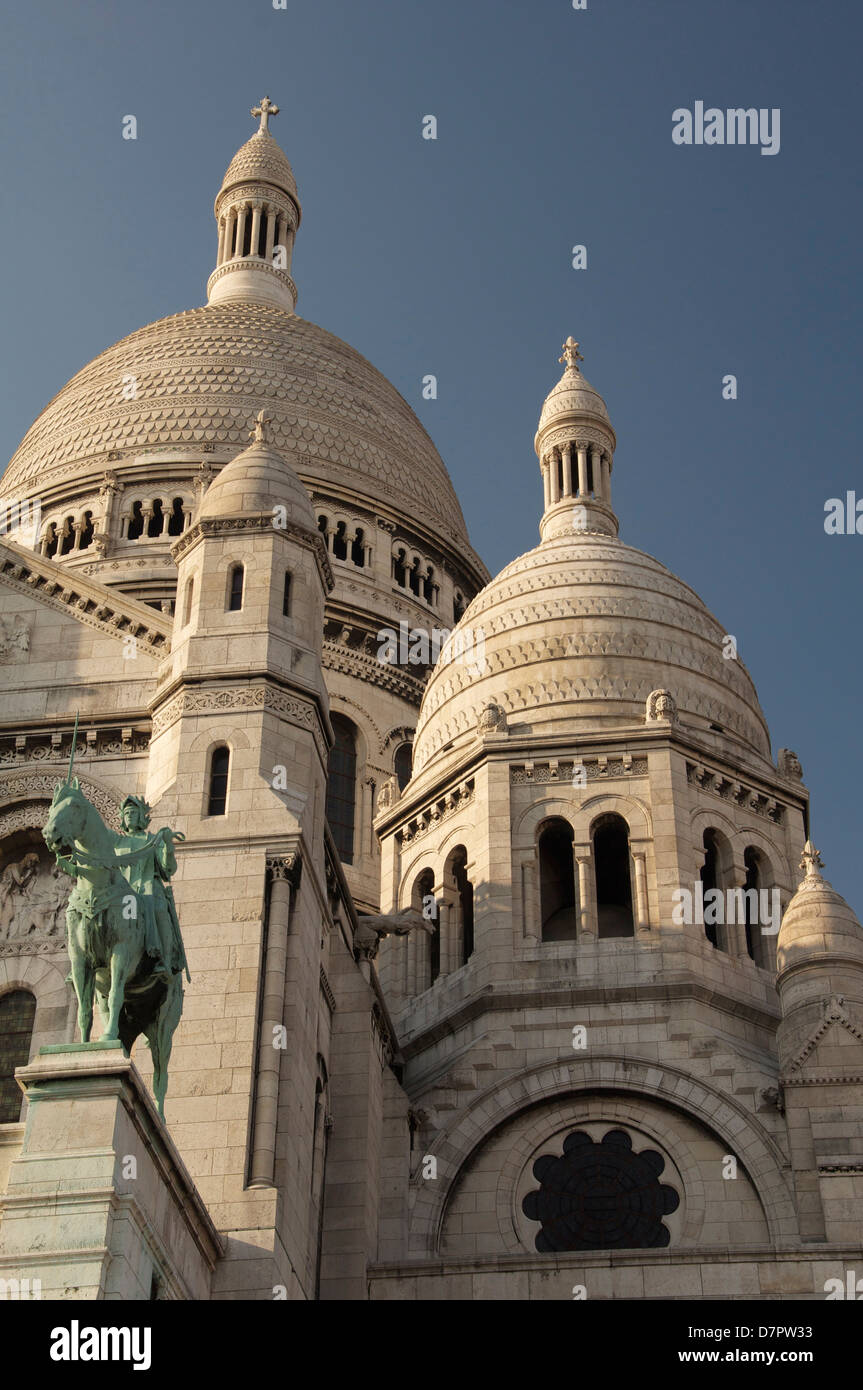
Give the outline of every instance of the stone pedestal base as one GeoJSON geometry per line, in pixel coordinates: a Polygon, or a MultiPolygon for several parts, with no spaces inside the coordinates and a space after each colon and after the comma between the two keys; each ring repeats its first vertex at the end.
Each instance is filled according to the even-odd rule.
{"type": "Polygon", "coordinates": [[[15,1071],[29,1104],[22,1148],[10,1169],[6,1193],[0,1200],[0,1282],[0,1296],[80,1300],[209,1299],[213,1269],[222,1252],[222,1242],[139,1074],[119,1043],[101,1042],[44,1047],[32,1063],[15,1071]]]}

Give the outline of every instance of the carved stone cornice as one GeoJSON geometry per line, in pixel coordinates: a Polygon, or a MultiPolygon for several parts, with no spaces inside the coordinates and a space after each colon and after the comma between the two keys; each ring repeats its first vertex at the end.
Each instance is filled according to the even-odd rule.
{"type": "Polygon", "coordinates": [[[513,785],[558,783],[570,786],[576,767],[584,767],[587,781],[602,780],[625,776],[645,776],[648,771],[648,758],[625,754],[619,757],[600,756],[576,761],[570,759],[558,761],[530,762],[512,765],[510,769],[510,780],[513,785]]]}
{"type": "Polygon", "coordinates": [[[420,810],[412,814],[409,820],[395,832],[395,839],[401,847],[407,846],[433,829],[437,828],[439,824],[461,810],[474,799],[475,783],[472,777],[460,783],[454,790],[433,800],[420,810]]]}
{"type": "Polygon", "coordinates": [[[95,583],[78,570],[62,569],[53,562],[19,550],[7,542],[0,542],[0,579],[19,592],[37,596],[40,601],[81,623],[121,640],[133,636],[141,649],[148,654],[161,657],[170,651],[171,622],[160,617],[155,610],[117,591],[95,583]]]}
{"type": "MultiPolygon", "coordinates": [[[[23,734],[0,734],[0,767],[22,767],[44,762],[56,762],[59,770],[67,763],[71,747],[71,729],[52,732],[44,730],[23,734]]],[[[150,740],[149,729],[113,726],[94,730],[92,739],[79,738],[75,752],[76,767],[82,762],[143,754],[148,751],[150,740]]]]}
{"type": "Polygon", "coordinates": [[[687,782],[698,786],[701,790],[737,806],[743,807],[779,825],[783,824],[787,808],[774,798],[740,780],[715,771],[703,764],[686,761],[687,782]]]}
{"type": "Polygon", "coordinates": [[[324,640],[322,656],[324,668],[354,676],[371,684],[394,693],[419,708],[427,677],[413,676],[401,667],[379,662],[375,656],[333,640],[324,640]]]}
{"type": "Polygon", "coordinates": [[[162,703],[153,705],[152,738],[159,736],[178,719],[188,714],[235,712],[246,710],[262,710],[278,714],[286,721],[312,733],[322,759],[326,761],[328,749],[318,709],[313,701],[304,699],[270,682],[261,681],[256,683],[207,689],[185,686],[162,703]]]}

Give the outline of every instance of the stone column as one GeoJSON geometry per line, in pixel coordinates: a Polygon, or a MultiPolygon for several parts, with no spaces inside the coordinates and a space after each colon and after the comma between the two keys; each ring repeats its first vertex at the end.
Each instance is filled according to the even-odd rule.
{"type": "Polygon", "coordinates": [[[262,206],[260,202],[256,201],[253,205],[252,225],[250,247],[250,255],[258,256],[258,249],[262,206]]]}
{"type": "Polygon", "coordinates": [[[597,933],[595,915],[593,911],[592,876],[592,861],[589,854],[576,854],[578,882],[578,937],[593,938],[597,933]]]}
{"type": "Polygon", "coordinates": [[[563,492],[564,496],[569,497],[573,495],[572,462],[572,444],[566,444],[563,449],[563,492]]]}
{"type": "Polygon", "coordinates": [[[272,264],[273,250],[275,239],[277,215],[274,209],[271,207],[267,209],[267,220],[265,250],[265,257],[268,263],[272,264]]]}
{"type": "Polygon", "coordinates": [[[578,490],[580,496],[585,497],[588,495],[587,477],[587,448],[586,444],[578,444],[577,448],[578,468],[578,490]]]}
{"type": "Polygon", "coordinates": [[[300,868],[299,856],[295,854],[268,860],[269,894],[260,1035],[258,1042],[258,1059],[252,1151],[250,1170],[250,1185],[270,1185],[274,1182],[276,1138],[279,1099],[280,1065],[285,1049],[274,1044],[279,1042],[278,1030],[285,1025],[285,985],[293,887],[298,883],[300,868]]]}
{"type": "Polygon", "coordinates": [[[604,452],[601,453],[600,460],[602,487],[602,497],[607,503],[611,504],[610,481],[610,457],[604,452]]]}
{"type": "Polygon", "coordinates": [[[456,969],[458,965],[457,943],[454,939],[454,929],[456,925],[450,904],[442,899],[443,889],[442,885],[435,893],[437,905],[440,948],[440,977],[447,975],[456,969]]]}
{"type": "Polygon", "coordinates": [[[221,265],[224,258],[224,254],[226,234],[226,219],[220,216],[219,223],[217,259],[217,266],[221,265]]]}
{"type": "Polygon", "coordinates": [[[606,499],[603,484],[603,478],[601,472],[601,453],[598,447],[592,447],[590,451],[592,472],[593,490],[596,497],[606,499]]]}
{"type": "Polygon", "coordinates": [[[287,263],[289,259],[286,241],[286,219],[284,213],[279,213],[277,225],[277,245],[284,247],[286,265],[280,268],[287,269],[287,263]]]}
{"type": "Polygon", "coordinates": [[[246,217],[248,209],[244,203],[237,209],[237,230],[235,255],[242,258],[246,217]]]}
{"type": "Polygon", "coordinates": [[[550,465],[548,459],[544,459],[541,465],[544,495],[544,510],[547,510],[550,504],[550,465]]]}
{"type": "Polygon", "coordinates": [[[549,465],[550,469],[551,495],[551,503],[554,504],[560,500],[560,488],[559,467],[556,453],[553,451],[550,457],[549,465]]]}
{"type": "Polygon", "coordinates": [[[646,860],[644,852],[633,852],[632,856],[635,870],[635,929],[638,934],[649,932],[649,919],[646,868],[646,860]]]}
{"type": "Polygon", "coordinates": [[[522,895],[523,917],[523,935],[526,939],[539,940],[541,931],[539,921],[539,916],[537,896],[537,876],[535,858],[522,863],[522,895]]]}

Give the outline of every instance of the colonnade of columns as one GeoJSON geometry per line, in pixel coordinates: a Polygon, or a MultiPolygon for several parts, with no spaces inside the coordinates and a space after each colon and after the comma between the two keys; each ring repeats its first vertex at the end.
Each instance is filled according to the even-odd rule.
{"type": "MultiPolygon", "coordinates": [[[[573,858],[574,896],[577,924],[577,939],[597,939],[599,918],[593,853],[591,844],[573,844],[573,858]]],[[[542,939],[541,894],[537,855],[522,862],[522,920],[524,937],[538,941],[542,939]]],[[[630,847],[630,856],[634,935],[649,932],[650,928],[646,859],[646,851],[630,847]]]]}
{"type": "Polygon", "coordinates": [[[230,259],[242,258],[247,224],[251,216],[249,256],[258,256],[272,263],[275,246],[285,247],[286,260],[289,265],[294,232],[286,213],[279,209],[258,199],[233,204],[219,219],[217,267],[230,259]],[[261,227],[263,223],[264,227],[263,249],[261,250],[261,227]]]}
{"type": "Polygon", "coordinates": [[[597,445],[583,442],[574,442],[552,450],[542,461],[542,469],[544,489],[544,503],[546,510],[564,498],[593,497],[611,505],[610,484],[611,456],[597,445]]]}

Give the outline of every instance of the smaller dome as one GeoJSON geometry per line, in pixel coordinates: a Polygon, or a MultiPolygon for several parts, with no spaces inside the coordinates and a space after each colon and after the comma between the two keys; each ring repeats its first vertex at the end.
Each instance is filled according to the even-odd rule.
{"type": "Polygon", "coordinates": [[[222,469],[205,494],[198,520],[231,519],[268,514],[292,521],[309,529],[315,529],[315,519],[310,495],[289,461],[269,443],[265,433],[269,418],[261,410],[256,424],[254,441],[222,469]],[[284,508],[284,513],[278,513],[276,508],[284,508]]]}
{"type": "Polygon", "coordinates": [[[546,397],[541,412],[537,432],[537,440],[551,424],[573,417],[594,417],[611,430],[610,421],[606,405],[603,399],[582,374],[578,365],[582,355],[578,352],[579,344],[570,336],[563,345],[563,354],[559,360],[566,365],[562,377],[546,397]]]}
{"type": "Polygon", "coordinates": [[[822,860],[811,842],[806,841],[800,867],[805,868],[806,876],[785,910],[777,939],[777,970],[779,974],[807,962],[827,964],[831,958],[853,959],[863,965],[863,928],[847,903],[821,875],[822,860]]]}
{"type": "Polygon", "coordinates": [[[540,432],[559,417],[577,414],[598,416],[606,425],[610,424],[607,408],[603,399],[577,368],[568,367],[560,380],[546,398],[542,408],[538,428],[540,432]]]}
{"type": "Polygon", "coordinates": [[[258,130],[235,154],[228,167],[222,183],[220,195],[237,184],[264,182],[272,185],[289,194],[294,201],[298,201],[297,187],[290,163],[275,139],[266,131],[258,130]]]}

